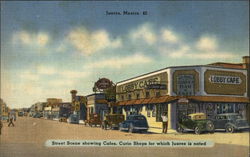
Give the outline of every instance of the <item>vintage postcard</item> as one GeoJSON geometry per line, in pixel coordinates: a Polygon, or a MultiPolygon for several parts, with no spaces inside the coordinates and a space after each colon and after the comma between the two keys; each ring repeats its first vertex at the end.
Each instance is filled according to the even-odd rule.
{"type": "Polygon", "coordinates": [[[249,157],[250,85],[249,65],[250,61],[249,48],[249,1],[245,0],[237,1],[226,0],[218,1],[173,1],[1,1],[1,64],[0,139],[0,157],[125,157],[129,156],[164,157],[249,157]]]}

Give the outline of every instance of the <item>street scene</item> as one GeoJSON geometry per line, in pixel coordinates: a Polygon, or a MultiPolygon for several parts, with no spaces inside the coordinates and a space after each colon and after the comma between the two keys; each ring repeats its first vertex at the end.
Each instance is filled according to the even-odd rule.
{"type": "Polygon", "coordinates": [[[123,156],[216,157],[249,157],[250,103],[250,67],[249,44],[249,1],[213,1],[209,2],[183,1],[136,2],[128,1],[121,2],[83,1],[25,1],[17,2],[1,1],[1,78],[0,107],[0,157],[42,157],[46,156],[59,157],[74,156],[78,157],[103,156],[123,156]]]}
{"type": "Polygon", "coordinates": [[[242,156],[248,156],[249,150],[249,132],[245,132],[230,134],[223,132],[217,132],[213,134],[208,134],[196,135],[192,133],[181,134],[177,133],[162,134],[148,133],[147,134],[135,133],[121,132],[117,130],[103,130],[99,127],[90,127],[82,125],[71,124],[41,119],[25,117],[20,117],[15,123],[15,127],[7,127],[8,123],[4,122],[4,127],[2,131],[0,147],[0,155],[5,157],[20,156],[70,156],[129,156],[127,155],[136,156],[140,156],[140,152],[146,156],[156,155],[159,156],[194,156],[199,154],[203,154],[202,156],[208,157],[213,156],[221,156],[220,151],[223,150],[225,155],[229,157],[242,156]],[[45,147],[45,142],[49,139],[68,139],[73,140],[80,139],[105,140],[109,139],[116,140],[136,140],[140,141],[145,140],[211,140],[215,142],[214,148],[163,148],[155,147],[154,148],[144,147],[146,148],[138,147],[133,148],[129,147],[110,147],[106,148],[100,147],[61,147],[53,148],[45,147]]]}

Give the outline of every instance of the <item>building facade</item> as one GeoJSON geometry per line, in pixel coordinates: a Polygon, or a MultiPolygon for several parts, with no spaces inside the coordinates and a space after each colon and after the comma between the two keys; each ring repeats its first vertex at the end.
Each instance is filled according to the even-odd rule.
{"type": "Polygon", "coordinates": [[[87,98],[87,119],[89,119],[90,114],[97,114],[101,116],[102,118],[104,115],[104,114],[109,112],[108,104],[106,99],[105,98],[105,94],[103,93],[93,93],[95,94],[88,95],[87,98]]]}
{"type": "Polygon", "coordinates": [[[206,113],[208,118],[213,118],[216,114],[225,113],[240,113],[246,118],[248,118],[247,108],[249,107],[249,100],[247,87],[248,83],[247,70],[243,68],[232,68],[210,65],[203,65],[199,66],[188,66],[170,67],[119,82],[117,83],[116,90],[116,101],[117,99],[116,108],[120,109],[119,111],[127,115],[136,113],[145,115],[151,128],[161,128],[161,116],[163,112],[167,112],[169,120],[168,127],[175,130],[178,121],[181,117],[192,113],[201,112],[206,113]]]}
{"type": "Polygon", "coordinates": [[[8,114],[10,110],[5,102],[0,98],[0,116],[8,116],[8,114]]]}

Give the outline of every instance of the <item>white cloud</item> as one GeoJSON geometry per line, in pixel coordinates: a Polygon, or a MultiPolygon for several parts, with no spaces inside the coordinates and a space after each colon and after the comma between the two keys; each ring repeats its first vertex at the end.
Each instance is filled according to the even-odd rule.
{"type": "Polygon", "coordinates": [[[165,45],[158,48],[159,53],[160,53],[166,56],[173,58],[202,59],[215,59],[213,58],[222,59],[231,59],[237,57],[237,55],[231,52],[227,52],[220,49],[219,49],[218,45],[217,40],[214,36],[210,35],[203,35],[195,44],[185,43],[179,42],[178,45],[174,46],[169,46],[165,45]]]}
{"type": "Polygon", "coordinates": [[[161,36],[163,40],[164,41],[168,43],[174,43],[178,42],[178,38],[176,34],[170,30],[166,29],[163,29],[161,32],[162,36],[161,36]]]}
{"type": "Polygon", "coordinates": [[[170,57],[175,58],[179,58],[185,56],[183,55],[187,55],[186,54],[190,49],[190,47],[186,45],[183,46],[178,49],[178,50],[170,52],[169,55],[170,57]]]}
{"type": "Polygon", "coordinates": [[[187,54],[187,57],[191,58],[202,59],[216,59],[214,58],[219,59],[230,59],[238,57],[234,54],[229,52],[202,52],[204,53],[200,52],[196,52],[198,53],[191,53],[187,54]]]}
{"type": "Polygon", "coordinates": [[[32,38],[30,34],[28,32],[24,31],[19,31],[21,32],[16,32],[18,33],[14,34],[13,39],[15,41],[21,41],[22,44],[27,44],[27,45],[31,43],[32,43],[32,38]]]}
{"type": "Polygon", "coordinates": [[[146,23],[142,25],[141,25],[136,29],[131,31],[130,34],[130,36],[133,41],[140,40],[144,40],[147,44],[152,45],[157,41],[157,37],[153,30],[152,25],[148,24],[150,23],[146,23]]]}
{"type": "Polygon", "coordinates": [[[19,44],[21,43],[22,45],[31,46],[45,47],[48,43],[50,38],[48,34],[49,33],[41,32],[35,33],[27,31],[21,30],[23,31],[15,32],[13,35],[13,41],[15,44],[19,44]]]}
{"type": "Polygon", "coordinates": [[[63,87],[70,87],[75,85],[75,81],[69,79],[65,79],[61,78],[60,80],[52,80],[48,82],[48,85],[51,87],[61,87],[59,89],[63,87]]]}
{"type": "Polygon", "coordinates": [[[202,36],[196,44],[197,49],[204,51],[212,51],[216,49],[217,49],[217,41],[215,37],[207,36],[202,36]]]}
{"type": "Polygon", "coordinates": [[[121,39],[112,40],[109,35],[107,31],[103,30],[99,30],[92,32],[91,32],[86,29],[82,27],[80,28],[78,28],[71,30],[68,36],[68,39],[71,44],[79,51],[85,55],[90,55],[97,52],[107,48],[117,48],[122,46],[122,44],[121,39]]]}
{"type": "Polygon", "coordinates": [[[48,66],[38,66],[37,69],[37,73],[43,75],[51,75],[56,74],[56,69],[52,67],[48,66]]]}
{"type": "Polygon", "coordinates": [[[39,32],[36,37],[37,39],[36,38],[38,45],[43,46],[45,46],[48,42],[49,41],[49,37],[46,33],[42,32],[39,32]]]}
{"type": "Polygon", "coordinates": [[[146,56],[141,53],[135,53],[134,55],[123,57],[118,58],[116,57],[110,58],[106,60],[102,60],[90,63],[85,66],[88,68],[103,68],[105,67],[110,68],[119,69],[126,66],[137,64],[145,64],[149,63],[153,61],[151,58],[146,56]]]}
{"type": "Polygon", "coordinates": [[[65,78],[75,79],[84,78],[88,77],[91,73],[90,71],[71,71],[65,70],[67,71],[61,71],[59,74],[63,76],[65,78]]]}
{"type": "Polygon", "coordinates": [[[165,55],[166,55],[172,58],[182,58],[201,59],[205,59],[203,60],[210,59],[215,59],[213,58],[222,59],[230,59],[238,57],[234,54],[230,52],[225,52],[217,50],[218,51],[208,51],[210,52],[202,51],[197,51],[193,48],[186,45],[184,45],[182,46],[176,50],[169,50],[165,47],[160,49],[162,54],[165,55]]]}
{"type": "Polygon", "coordinates": [[[33,73],[29,71],[23,71],[22,73],[21,71],[20,78],[22,78],[23,80],[34,81],[38,81],[39,79],[39,75],[33,73]]]}

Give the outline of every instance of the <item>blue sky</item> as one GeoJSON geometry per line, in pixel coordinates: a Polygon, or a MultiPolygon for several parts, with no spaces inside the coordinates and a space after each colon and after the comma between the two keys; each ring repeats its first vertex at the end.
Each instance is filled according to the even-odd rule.
{"type": "Polygon", "coordinates": [[[119,2],[111,1],[107,2],[89,1],[61,2],[57,1],[9,2],[1,2],[1,96],[10,107],[27,107],[38,101],[46,101],[46,98],[53,97],[61,98],[65,101],[70,101],[70,89],[76,89],[80,95],[91,94],[94,83],[98,78],[106,77],[116,82],[145,73],[170,66],[207,64],[213,62],[241,62],[241,57],[249,54],[249,1],[243,1],[197,1],[141,2],[119,2]],[[134,11],[141,15],[106,15],[106,11],[113,12],[134,11]],[[142,11],[147,11],[149,15],[142,15],[142,11]]]}

